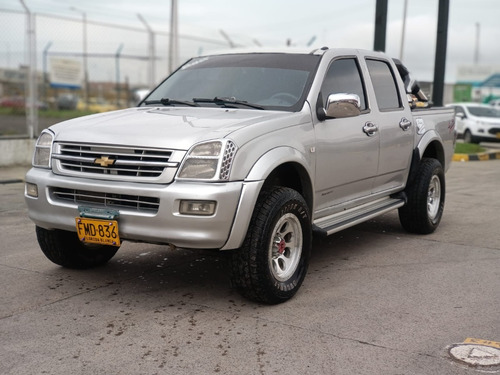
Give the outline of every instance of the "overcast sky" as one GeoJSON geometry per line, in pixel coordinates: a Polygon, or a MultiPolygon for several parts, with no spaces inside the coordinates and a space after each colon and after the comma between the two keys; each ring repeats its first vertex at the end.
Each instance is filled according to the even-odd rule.
{"type": "MultiPolygon", "coordinates": [[[[188,46],[184,39],[180,40],[180,59],[184,60],[190,56],[216,47],[220,49],[226,43],[220,31],[221,29],[236,43],[243,46],[254,47],[258,43],[266,47],[284,46],[289,38],[296,47],[305,47],[312,41],[311,47],[350,47],[373,49],[375,10],[376,0],[265,0],[239,1],[217,0],[178,0],[178,22],[180,35],[201,37],[220,42],[209,47],[200,45],[196,50],[188,46]]],[[[458,64],[473,64],[476,47],[479,52],[479,64],[500,66],[500,0],[450,0],[446,81],[455,82],[458,64]],[[479,30],[479,44],[476,43],[477,30],[479,30]]],[[[88,21],[115,23],[140,28],[144,27],[136,14],[140,13],[155,31],[169,32],[171,0],[25,0],[26,5],[34,12],[78,19],[81,15],[69,9],[73,6],[86,13],[88,21]]],[[[433,76],[438,7],[438,0],[408,0],[405,40],[402,59],[419,80],[432,80],[433,76]]],[[[400,57],[404,0],[388,0],[388,15],[386,52],[394,57],[400,57]]],[[[0,21],[0,52],[3,47],[11,49],[12,31],[2,29],[10,26],[0,21]]],[[[0,10],[23,10],[19,0],[0,0],[0,10]]],[[[42,50],[49,39],[39,32],[37,50],[42,50]]],[[[164,46],[157,39],[157,48],[169,48],[164,46]]],[[[80,44],[81,38],[72,44],[80,44]]],[[[106,35],[102,35],[100,39],[106,39],[106,35]]]]}

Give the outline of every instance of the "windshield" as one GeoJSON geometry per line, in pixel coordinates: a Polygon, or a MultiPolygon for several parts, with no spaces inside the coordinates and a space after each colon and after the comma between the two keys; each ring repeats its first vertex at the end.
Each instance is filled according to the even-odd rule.
{"type": "Polygon", "coordinates": [[[193,102],[201,106],[222,106],[244,108],[253,108],[243,103],[253,104],[257,108],[292,111],[299,111],[302,107],[320,58],[316,55],[296,54],[276,54],[262,53],[260,54],[244,54],[224,55],[196,58],[189,61],[169,77],[149,95],[142,105],[155,104],[162,100],[166,103],[174,105],[181,102],[193,102]]]}
{"type": "Polygon", "coordinates": [[[500,110],[494,108],[484,107],[479,107],[469,106],[468,109],[471,114],[478,117],[489,117],[500,118],[500,110]]]}

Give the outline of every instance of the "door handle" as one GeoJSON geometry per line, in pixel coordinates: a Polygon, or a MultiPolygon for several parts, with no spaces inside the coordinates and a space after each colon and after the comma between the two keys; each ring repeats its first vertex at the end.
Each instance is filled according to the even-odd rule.
{"type": "Polygon", "coordinates": [[[404,131],[406,131],[411,127],[412,123],[412,122],[404,117],[403,117],[400,122],[399,124],[400,128],[404,131]]]}
{"type": "Polygon", "coordinates": [[[363,132],[369,136],[374,136],[377,131],[378,133],[378,126],[372,123],[372,122],[367,122],[364,126],[363,128],[363,132]]]}

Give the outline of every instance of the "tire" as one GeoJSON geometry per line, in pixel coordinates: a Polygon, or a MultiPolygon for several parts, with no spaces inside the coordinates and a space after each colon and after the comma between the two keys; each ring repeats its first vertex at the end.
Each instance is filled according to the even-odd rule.
{"type": "Polygon", "coordinates": [[[478,138],[472,135],[471,131],[470,130],[466,130],[464,134],[464,143],[469,143],[478,144],[479,142],[478,138]]]}
{"type": "Polygon", "coordinates": [[[289,188],[275,187],[261,193],[256,205],[244,243],[240,249],[233,251],[231,263],[231,282],[240,294],[249,299],[268,304],[275,304],[284,302],[292,298],[301,286],[307,271],[310,254],[312,239],[311,221],[308,207],[303,198],[298,192],[289,188]]]}
{"type": "Polygon", "coordinates": [[[85,269],[95,267],[107,263],[115,254],[118,250],[118,247],[106,245],[83,244],[74,232],[59,230],[49,230],[36,226],[36,233],[39,245],[42,251],[49,260],[56,264],[67,268],[78,269],[85,269]]]}
{"type": "Polygon", "coordinates": [[[401,224],[405,230],[412,233],[425,234],[429,234],[435,231],[441,220],[444,209],[445,197],[445,183],[444,172],[440,162],[435,159],[429,158],[424,158],[420,163],[414,180],[411,186],[408,186],[406,190],[408,200],[406,205],[399,209],[399,217],[401,224]]]}

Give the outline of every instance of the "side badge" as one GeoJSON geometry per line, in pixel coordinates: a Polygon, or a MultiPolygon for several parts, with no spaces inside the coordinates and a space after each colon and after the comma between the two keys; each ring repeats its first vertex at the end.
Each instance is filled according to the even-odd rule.
{"type": "Polygon", "coordinates": [[[425,128],[425,124],[423,119],[421,118],[416,118],[415,120],[417,128],[417,134],[420,135],[424,134],[426,130],[425,128]]]}

